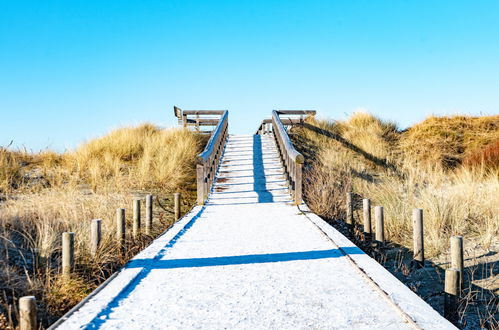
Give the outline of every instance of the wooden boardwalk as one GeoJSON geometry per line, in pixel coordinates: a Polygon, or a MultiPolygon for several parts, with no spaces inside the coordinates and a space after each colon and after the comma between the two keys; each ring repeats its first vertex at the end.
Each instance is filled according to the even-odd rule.
{"type": "Polygon", "coordinates": [[[59,325],[59,329],[99,328],[108,329],[301,329],[305,328],[320,329],[450,329],[454,327],[421,299],[342,235],[315,215],[307,211],[306,205],[293,206],[274,139],[270,134],[249,136],[229,136],[213,187],[204,205],[195,207],[174,226],[128,263],[113,279],[59,325]]]}

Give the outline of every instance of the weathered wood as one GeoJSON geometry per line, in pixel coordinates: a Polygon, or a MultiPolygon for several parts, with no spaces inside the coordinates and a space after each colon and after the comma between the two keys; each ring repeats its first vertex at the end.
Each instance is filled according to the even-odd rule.
{"type": "Polygon", "coordinates": [[[383,206],[376,206],[375,209],[375,216],[376,226],[375,231],[376,241],[383,243],[385,242],[384,223],[384,211],[383,206]]]}
{"type": "Polygon", "coordinates": [[[458,304],[460,293],[460,289],[459,278],[460,280],[459,270],[454,268],[450,268],[445,270],[445,286],[444,309],[444,317],[453,323],[457,323],[458,311],[458,304]]]}
{"type": "Polygon", "coordinates": [[[183,113],[185,115],[223,115],[228,111],[226,110],[183,110],[182,114],[183,113]]]}
{"type": "Polygon", "coordinates": [[[346,223],[352,225],[354,224],[353,209],[354,211],[353,202],[353,194],[352,192],[348,192],[346,195],[346,223]]]}
{"type": "Polygon", "coordinates": [[[313,110],[278,110],[276,111],[280,114],[299,115],[315,115],[317,111],[313,110]]]}
{"type": "Polygon", "coordinates": [[[41,261],[40,250],[37,248],[33,248],[33,272],[36,273],[37,273],[41,266],[41,261]]]}
{"type": "Polygon", "coordinates": [[[286,154],[290,157],[293,162],[304,163],[304,159],[303,155],[296,150],[292,144],[290,139],[283,125],[281,120],[280,120],[278,112],[274,110],[272,114],[273,118],[273,125],[274,131],[279,135],[278,141],[281,145],[281,147],[285,149],[286,154]]]}
{"type": "Polygon", "coordinates": [[[117,242],[119,246],[122,250],[125,246],[126,232],[126,224],[125,209],[123,208],[118,208],[116,212],[116,226],[117,242]]]}
{"type": "Polygon", "coordinates": [[[36,298],[33,296],[25,296],[20,298],[19,299],[19,314],[20,318],[19,323],[19,330],[34,330],[38,329],[36,315],[37,317],[36,298]]]}
{"type": "Polygon", "coordinates": [[[463,236],[452,236],[450,240],[451,251],[451,267],[455,269],[459,272],[459,278],[460,286],[462,289],[464,282],[464,266],[463,243],[463,236]]]}
{"type": "Polygon", "coordinates": [[[204,203],[204,190],[205,192],[204,183],[204,166],[200,164],[198,164],[196,168],[197,177],[196,182],[197,180],[197,199],[198,205],[203,205],[204,203]]]}
{"type": "Polygon", "coordinates": [[[69,278],[74,262],[74,232],[64,232],[62,235],[62,273],[64,278],[69,278]]]}
{"type": "Polygon", "coordinates": [[[149,195],[146,196],[145,203],[145,218],[146,216],[145,223],[145,230],[147,235],[150,235],[152,230],[153,222],[153,196],[149,194],[149,195]]]}
{"type": "Polygon", "coordinates": [[[295,174],[295,204],[299,206],[302,202],[302,180],[303,164],[299,163],[296,163],[295,166],[294,170],[295,174]]]}
{"type": "Polygon", "coordinates": [[[181,200],[181,194],[179,193],[175,193],[174,196],[174,211],[175,221],[179,220],[181,216],[181,204],[180,206],[181,200]]]}
{"type": "Polygon", "coordinates": [[[425,258],[424,257],[424,243],[423,210],[421,209],[417,208],[413,210],[412,218],[413,222],[413,263],[418,267],[423,267],[425,258]]]}
{"type": "Polygon", "coordinates": [[[303,182],[302,174],[304,161],[304,157],[295,149],[279,116],[278,112],[274,110],[272,113],[272,129],[283,165],[286,177],[286,179],[295,204],[300,204],[302,201],[302,192],[303,182]]]}
{"type": "Polygon", "coordinates": [[[368,234],[372,234],[371,214],[371,206],[370,199],[365,198],[364,200],[363,198],[363,218],[364,232],[368,234]]]}
{"type": "Polygon", "coordinates": [[[96,255],[100,245],[102,234],[102,220],[100,219],[93,219],[91,223],[91,232],[90,239],[91,255],[94,256],[96,255]]]}
{"type": "Polygon", "coordinates": [[[140,233],[141,221],[141,200],[137,198],[133,200],[133,237],[136,238],[138,237],[140,233]]]}

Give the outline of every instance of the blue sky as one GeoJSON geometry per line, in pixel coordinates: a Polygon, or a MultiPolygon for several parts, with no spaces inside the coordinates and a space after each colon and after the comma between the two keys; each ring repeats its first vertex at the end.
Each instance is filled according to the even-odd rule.
{"type": "Polygon", "coordinates": [[[262,118],[269,116],[272,109],[316,109],[322,117],[341,119],[360,108],[405,127],[423,119],[430,114],[499,114],[499,1],[289,1],[144,1],[50,1],[0,0],[0,146],[14,140],[14,145],[36,150],[48,147],[61,151],[120,126],[148,121],[164,126],[175,126],[172,107],[230,110],[230,133],[253,133],[262,118]]]}

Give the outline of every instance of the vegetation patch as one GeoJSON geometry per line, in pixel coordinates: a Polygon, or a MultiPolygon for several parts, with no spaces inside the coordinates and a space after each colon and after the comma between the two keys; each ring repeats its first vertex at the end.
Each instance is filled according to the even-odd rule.
{"type": "Polygon", "coordinates": [[[151,241],[173,223],[173,192],[182,192],[182,211],[186,212],[195,202],[195,167],[197,154],[202,152],[207,138],[184,129],[160,129],[150,124],[135,127],[120,128],[102,137],[86,142],[75,150],[60,154],[48,151],[34,154],[0,148],[0,277],[0,313],[12,329],[18,321],[17,298],[27,295],[36,295],[41,323],[45,327],[52,323],[78,302],[151,241]],[[133,200],[147,194],[154,194],[154,224],[152,232],[134,237],[127,235],[124,251],[116,243],[116,208],[125,208],[127,226],[131,229],[133,200]],[[70,279],[66,280],[60,277],[61,255],[61,234],[66,231],[75,232],[75,266],[70,279]],[[102,219],[102,239],[97,255],[90,254],[90,224],[92,219],[102,219]]]}

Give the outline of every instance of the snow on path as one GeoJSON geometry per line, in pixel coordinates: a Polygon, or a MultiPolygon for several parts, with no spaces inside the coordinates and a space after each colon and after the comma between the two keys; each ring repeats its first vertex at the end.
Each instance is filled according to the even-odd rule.
{"type": "Polygon", "coordinates": [[[373,287],[345,255],[352,257],[369,276],[380,281],[383,290],[424,329],[454,328],[411,291],[344,237],[315,215],[301,212],[296,206],[292,206],[274,143],[270,136],[230,136],[213,190],[205,206],[195,208],[171,229],[133,259],[112,281],[67,319],[59,328],[64,329],[92,328],[113,329],[177,329],[181,328],[232,329],[346,329],[403,329],[412,327],[373,287]]]}

